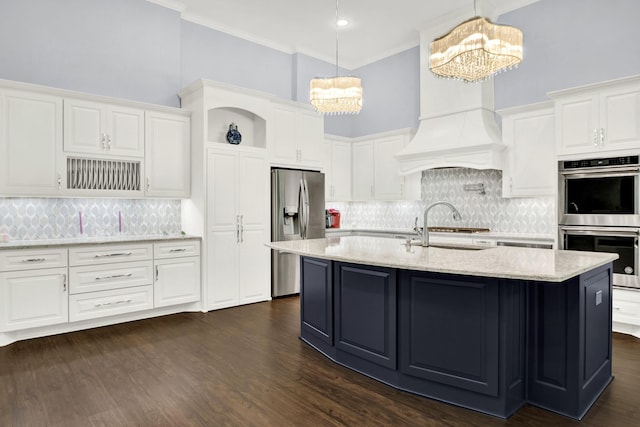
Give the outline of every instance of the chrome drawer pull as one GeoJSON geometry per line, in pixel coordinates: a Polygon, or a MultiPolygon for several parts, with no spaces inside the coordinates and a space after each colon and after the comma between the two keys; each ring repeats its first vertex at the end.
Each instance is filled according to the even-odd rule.
{"type": "Polygon", "coordinates": [[[121,304],[125,304],[130,303],[133,301],[130,299],[126,299],[128,300],[123,300],[111,302],[101,303],[96,303],[95,306],[96,308],[104,306],[116,305],[121,304]]]}
{"type": "Polygon", "coordinates": [[[132,255],[132,252],[124,252],[120,253],[103,254],[99,254],[95,255],[95,258],[108,257],[124,256],[128,256],[132,255]]]}
{"type": "Polygon", "coordinates": [[[34,258],[30,259],[23,259],[22,262],[29,263],[38,262],[42,262],[46,261],[46,258],[34,258]]]}
{"type": "Polygon", "coordinates": [[[99,276],[94,279],[96,280],[101,280],[110,279],[127,277],[131,277],[132,275],[132,273],[128,273],[124,274],[120,274],[105,276],[99,276]]]}
{"type": "Polygon", "coordinates": [[[182,248],[178,249],[172,249],[168,252],[185,252],[186,250],[185,248],[182,248]]]}

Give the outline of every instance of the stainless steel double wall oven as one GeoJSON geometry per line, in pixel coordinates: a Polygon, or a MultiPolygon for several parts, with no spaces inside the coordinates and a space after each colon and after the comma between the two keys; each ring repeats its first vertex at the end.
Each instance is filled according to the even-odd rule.
{"type": "Polygon", "coordinates": [[[559,162],[559,240],[561,249],[617,253],[620,258],[614,262],[614,286],[640,288],[640,256],[638,245],[640,234],[640,168],[639,155],[559,162]]]}

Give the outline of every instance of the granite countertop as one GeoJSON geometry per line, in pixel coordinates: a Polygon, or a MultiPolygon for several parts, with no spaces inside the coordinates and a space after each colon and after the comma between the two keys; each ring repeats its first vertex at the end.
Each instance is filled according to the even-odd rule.
{"type": "Polygon", "coordinates": [[[27,240],[17,240],[6,242],[0,242],[0,250],[5,249],[26,249],[42,247],[68,246],[89,244],[93,245],[106,244],[157,241],[185,240],[194,239],[201,239],[197,236],[178,234],[172,234],[168,235],[161,234],[157,235],[129,235],[107,236],[80,237],[76,238],[47,239],[27,240]]]}
{"type": "MultiPolygon", "coordinates": [[[[482,250],[468,250],[437,247],[406,246],[403,241],[379,237],[349,236],[266,243],[270,248],[317,258],[404,269],[478,276],[554,282],[561,282],[590,270],[608,263],[618,258],[618,254],[604,253],[495,246],[497,247],[474,246],[482,250]]],[[[475,248],[471,245],[462,245],[457,247],[475,248]]]]}
{"type": "MultiPolygon", "coordinates": [[[[428,235],[436,237],[455,237],[453,236],[480,238],[485,237],[496,239],[504,239],[540,241],[549,242],[554,242],[555,236],[551,234],[512,233],[496,231],[470,233],[452,232],[430,231],[428,235]]],[[[336,233],[356,233],[360,232],[365,233],[383,233],[391,235],[399,235],[417,237],[417,234],[412,230],[408,228],[402,229],[368,229],[349,227],[341,228],[329,228],[325,229],[327,238],[336,233]]]]}

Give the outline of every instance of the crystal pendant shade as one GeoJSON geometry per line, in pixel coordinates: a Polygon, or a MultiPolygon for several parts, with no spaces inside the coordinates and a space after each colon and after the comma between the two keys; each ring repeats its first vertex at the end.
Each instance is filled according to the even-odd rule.
{"type": "Polygon", "coordinates": [[[358,114],[362,107],[362,93],[361,78],[350,76],[341,76],[330,78],[315,78],[310,81],[310,102],[317,111],[329,115],[352,114],[358,114]]]}
{"type": "Polygon", "coordinates": [[[475,17],[467,21],[463,22],[446,35],[433,41],[430,46],[429,68],[435,74],[441,77],[461,80],[468,82],[482,81],[500,72],[508,70],[518,65],[522,60],[523,56],[522,39],[522,31],[515,27],[493,24],[488,19],[481,17],[475,17]]]}

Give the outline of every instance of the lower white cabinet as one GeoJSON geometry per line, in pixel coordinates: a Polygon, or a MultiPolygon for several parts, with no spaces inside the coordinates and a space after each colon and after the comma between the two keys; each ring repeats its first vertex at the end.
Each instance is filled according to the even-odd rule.
{"type": "Polygon", "coordinates": [[[103,291],[91,292],[73,295],[69,296],[69,320],[72,322],[92,319],[145,310],[153,308],[153,285],[147,285],[145,286],[130,287],[103,291]]]}
{"type": "Polygon", "coordinates": [[[200,257],[200,241],[193,240],[182,242],[158,243],[154,244],[155,273],[154,286],[154,307],[162,307],[179,304],[199,301],[201,292],[200,257]]]}
{"type": "Polygon", "coordinates": [[[637,290],[613,288],[612,311],[613,331],[630,334],[640,338],[640,291],[637,290]]]}
{"type": "Polygon", "coordinates": [[[12,250],[0,251],[0,332],[6,332],[68,322],[68,294],[67,249],[38,248],[36,249],[12,250]]]}
{"type": "Polygon", "coordinates": [[[0,273],[0,332],[4,332],[63,323],[68,322],[68,296],[67,267],[63,268],[37,269],[5,272],[0,273]]]}

